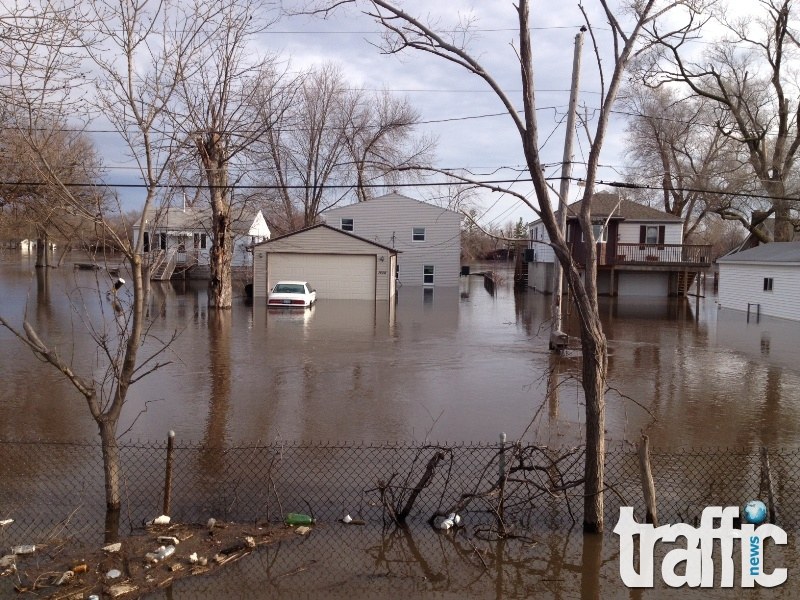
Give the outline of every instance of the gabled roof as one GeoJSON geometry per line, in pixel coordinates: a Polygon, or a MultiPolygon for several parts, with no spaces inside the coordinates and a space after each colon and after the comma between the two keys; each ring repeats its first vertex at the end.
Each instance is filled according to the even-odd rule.
{"type": "MultiPolygon", "coordinates": [[[[148,212],[148,220],[154,223],[160,229],[168,229],[174,231],[197,230],[201,229],[210,230],[211,226],[212,212],[210,208],[180,207],[151,208],[148,212]]],[[[231,229],[237,233],[248,234],[259,215],[260,209],[243,213],[232,211],[239,217],[231,221],[231,229]]]]}
{"type": "MultiPolygon", "coordinates": [[[[615,194],[608,192],[598,192],[592,197],[591,214],[593,218],[598,218],[642,222],[657,222],[682,223],[684,219],[660,210],[622,198],[615,194]]],[[[577,219],[581,209],[582,200],[570,204],[567,208],[567,219],[577,219]]],[[[531,224],[541,223],[540,219],[531,224]]]]}
{"type": "Polygon", "coordinates": [[[323,214],[328,214],[338,212],[346,212],[354,208],[359,209],[372,205],[380,203],[403,202],[409,202],[418,204],[439,214],[444,212],[454,214],[463,217],[461,213],[450,209],[438,206],[400,194],[394,192],[370,199],[363,202],[359,202],[353,203],[343,206],[327,209],[323,214]]]}
{"type": "Polygon", "coordinates": [[[382,249],[387,250],[391,253],[398,254],[402,252],[397,250],[362,237],[329,225],[325,223],[320,223],[318,224],[303,228],[271,239],[266,241],[255,244],[255,246],[260,246],[273,243],[305,232],[319,228],[323,228],[337,233],[341,235],[356,239],[382,249]]]}
{"type": "Polygon", "coordinates": [[[720,258],[717,262],[725,263],[800,263],[800,242],[774,242],[765,244],[720,258]]]}

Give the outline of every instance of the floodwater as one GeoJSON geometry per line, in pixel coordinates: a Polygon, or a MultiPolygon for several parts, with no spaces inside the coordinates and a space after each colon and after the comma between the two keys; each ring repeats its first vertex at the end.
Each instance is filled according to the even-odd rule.
{"type": "MultiPolygon", "coordinates": [[[[515,295],[508,280],[490,294],[479,275],[462,278],[459,289],[401,288],[396,303],[380,303],[321,300],[310,310],[267,309],[261,301],[251,305],[239,297],[232,310],[220,313],[207,309],[205,282],[154,282],[148,310],[151,322],[143,355],[150,355],[172,340],[150,365],[165,364],[133,386],[122,419],[123,439],[163,440],[171,428],[178,440],[214,444],[289,441],[403,442],[407,441],[496,442],[501,431],[511,438],[556,446],[575,444],[583,437],[578,345],[559,360],[548,353],[550,298],[530,291],[515,295]]],[[[766,318],[748,323],[743,313],[718,309],[712,294],[701,299],[601,298],[602,314],[610,348],[607,434],[609,441],[636,440],[644,431],[655,448],[793,446],[800,435],[800,323],[766,318]]],[[[96,347],[91,335],[113,337],[114,312],[105,294],[112,278],[104,271],[83,271],[67,267],[36,273],[26,258],[13,255],[0,263],[0,315],[19,325],[23,316],[81,372],[93,374],[96,347]]],[[[81,397],[50,366],[38,362],[6,329],[0,329],[0,403],[17,417],[0,421],[0,439],[92,440],[97,433],[81,397]]],[[[568,315],[566,331],[578,335],[574,315],[568,315]]]]}
{"type": "MultiPolygon", "coordinates": [[[[238,297],[232,310],[219,313],[208,310],[204,282],[154,283],[148,306],[150,325],[143,356],[155,355],[149,366],[162,365],[132,387],[120,427],[122,440],[163,440],[171,428],[180,441],[219,446],[281,440],[300,442],[496,442],[499,435],[562,448],[582,441],[582,404],[577,343],[560,359],[547,352],[551,298],[532,292],[514,294],[506,265],[472,265],[472,272],[493,268],[505,274],[507,280],[490,291],[479,276],[462,277],[459,289],[400,288],[396,303],[376,303],[321,300],[310,310],[276,310],[238,297]]],[[[703,299],[601,298],[602,314],[610,349],[607,436],[610,441],[634,441],[648,433],[653,448],[728,447],[796,447],[800,432],[800,323],[764,318],[747,320],[743,313],[719,310],[710,289],[703,299]]],[[[154,596],[158,598],[381,598],[403,596],[411,598],[623,598],[741,597],[742,590],[668,590],[662,586],[651,592],[629,592],[619,582],[619,543],[610,530],[601,540],[577,531],[542,534],[534,539],[496,541],[456,534],[442,535],[427,528],[411,531],[321,526],[311,536],[265,548],[211,578],[189,578],[154,596]]],[[[95,365],[97,350],[93,336],[113,341],[118,318],[106,293],[112,280],[107,272],[65,268],[36,272],[28,258],[11,252],[0,259],[0,315],[19,326],[24,316],[80,372],[102,375],[95,365]]],[[[9,331],[0,328],[0,440],[96,440],[96,430],[83,400],[52,367],[38,362],[9,331]]],[[[775,563],[790,567],[790,579],[799,566],[793,546],[770,555],[775,563]]],[[[746,597],[797,597],[796,584],[776,590],[754,590],[746,597]]],[[[568,315],[565,330],[575,337],[578,332],[574,315],[568,315]]],[[[125,287],[120,293],[124,312],[125,287]]]]}

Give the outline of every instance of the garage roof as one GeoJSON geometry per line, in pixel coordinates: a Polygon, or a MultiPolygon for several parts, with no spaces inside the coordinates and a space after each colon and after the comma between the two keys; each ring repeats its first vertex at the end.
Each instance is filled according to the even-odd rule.
{"type": "Polygon", "coordinates": [[[398,254],[402,252],[397,250],[362,237],[342,230],[323,223],[319,223],[281,236],[275,237],[269,240],[256,244],[255,247],[273,243],[305,232],[319,228],[323,228],[334,232],[338,234],[362,241],[371,245],[388,251],[393,254],[398,254]]]}

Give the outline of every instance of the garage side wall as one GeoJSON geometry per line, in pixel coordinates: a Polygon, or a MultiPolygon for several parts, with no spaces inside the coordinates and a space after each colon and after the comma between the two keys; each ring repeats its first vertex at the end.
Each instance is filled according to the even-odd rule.
{"type": "MultiPolygon", "coordinates": [[[[719,262],[720,274],[718,296],[719,306],[746,312],[748,303],[761,306],[759,314],[800,321],[800,266],[794,266],[775,264],[735,264],[719,262]],[[771,279],[770,286],[766,286],[764,280],[771,279]]],[[[757,310],[753,305],[752,310],[757,310]]]]}

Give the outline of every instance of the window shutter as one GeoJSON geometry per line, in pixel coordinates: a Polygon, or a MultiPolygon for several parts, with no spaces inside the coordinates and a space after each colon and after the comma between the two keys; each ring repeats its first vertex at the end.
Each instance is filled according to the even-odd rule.
{"type": "Polygon", "coordinates": [[[647,229],[645,225],[641,225],[640,227],[640,231],[639,242],[643,245],[646,241],[646,237],[647,229]]]}
{"type": "Polygon", "coordinates": [[[658,244],[663,245],[665,241],[665,227],[666,226],[662,225],[658,227],[658,244]]]}

